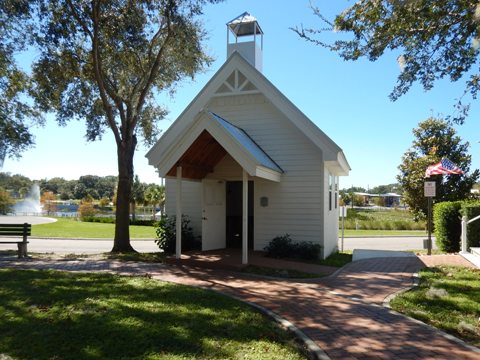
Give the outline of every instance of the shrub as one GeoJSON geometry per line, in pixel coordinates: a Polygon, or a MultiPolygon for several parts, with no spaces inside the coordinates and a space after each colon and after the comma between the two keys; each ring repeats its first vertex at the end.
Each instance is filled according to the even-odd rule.
{"type": "Polygon", "coordinates": [[[78,211],[81,221],[86,221],[83,219],[94,217],[97,212],[97,211],[94,207],[93,202],[88,199],[84,199],[79,206],[78,211]]]}
{"type": "Polygon", "coordinates": [[[268,257],[281,258],[294,258],[308,260],[315,260],[320,258],[322,247],[321,245],[310,242],[293,242],[288,233],[284,235],[275,237],[263,250],[267,253],[264,255],[268,257]]]}
{"type": "Polygon", "coordinates": [[[130,221],[130,225],[143,226],[153,226],[157,224],[157,221],[155,220],[144,220],[134,219],[136,220],[131,219],[130,221]]]}
{"type": "Polygon", "coordinates": [[[115,218],[110,217],[106,217],[100,216],[102,217],[92,216],[84,216],[86,217],[81,217],[81,221],[84,222],[103,223],[114,224],[115,222],[115,218]]]}
{"type": "MultiPolygon", "coordinates": [[[[157,238],[155,241],[159,248],[167,254],[174,254],[176,249],[176,220],[175,216],[169,217],[165,215],[158,221],[156,230],[157,238]]],[[[196,238],[193,233],[193,230],[190,225],[190,220],[187,215],[182,215],[182,252],[199,249],[201,248],[201,243],[196,238]]]]}
{"type": "Polygon", "coordinates": [[[460,210],[463,203],[462,201],[454,201],[450,202],[442,202],[435,205],[433,211],[433,220],[437,247],[443,251],[450,253],[454,252],[458,252],[460,248],[461,226],[460,210]]]}
{"type": "MultiPolygon", "coordinates": [[[[467,248],[474,247],[480,247],[480,220],[476,220],[476,221],[472,223],[467,226],[467,238],[468,242],[467,244],[467,248]]],[[[477,200],[476,202],[470,202],[464,203],[461,210],[461,215],[466,216],[470,220],[480,215],[480,204],[477,200]]]]}
{"type": "MultiPolygon", "coordinates": [[[[115,222],[115,218],[113,217],[99,216],[85,216],[80,219],[84,222],[105,223],[109,223],[114,224],[115,222]]],[[[157,222],[158,221],[152,220],[134,220],[130,219],[130,225],[143,226],[154,226],[157,222]]]]}
{"type": "Polygon", "coordinates": [[[0,214],[4,215],[8,214],[11,210],[11,208],[14,203],[13,199],[11,198],[9,193],[7,191],[0,187],[0,214]]]}

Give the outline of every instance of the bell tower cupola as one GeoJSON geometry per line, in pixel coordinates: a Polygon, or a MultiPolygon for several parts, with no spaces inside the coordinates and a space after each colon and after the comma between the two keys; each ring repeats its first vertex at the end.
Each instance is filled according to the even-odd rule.
{"type": "Polygon", "coordinates": [[[227,58],[232,55],[232,53],[236,51],[241,55],[258,70],[262,72],[263,62],[263,32],[256,18],[251,15],[247,12],[245,12],[227,23],[227,58]],[[234,41],[230,42],[230,33],[233,33],[234,41]]]}

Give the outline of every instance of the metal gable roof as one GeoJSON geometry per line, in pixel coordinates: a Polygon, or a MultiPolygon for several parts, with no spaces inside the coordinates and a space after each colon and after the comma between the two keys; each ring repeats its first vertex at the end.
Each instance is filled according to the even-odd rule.
{"type": "Polygon", "coordinates": [[[213,112],[208,112],[211,118],[215,121],[227,131],[240,145],[248,151],[251,155],[260,165],[270,169],[278,172],[283,173],[283,171],[268,155],[258,144],[257,145],[244,130],[237,127],[213,112]]]}

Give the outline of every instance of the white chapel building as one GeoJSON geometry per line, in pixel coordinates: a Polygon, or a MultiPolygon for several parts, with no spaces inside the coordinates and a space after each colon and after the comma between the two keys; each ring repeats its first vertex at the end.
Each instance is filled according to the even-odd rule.
{"type": "MultiPolygon", "coordinates": [[[[242,248],[242,263],[248,263],[248,250],[263,250],[274,237],[289,234],[293,241],[307,241],[319,244],[323,247],[322,258],[337,250],[339,205],[338,189],[339,177],[348,175],[350,168],[342,149],[311,121],[262,74],[263,31],[255,18],[248,13],[244,13],[227,24],[227,60],[146,155],[150,164],[156,168],[160,177],[166,178],[166,213],[170,216],[188,215],[195,233],[201,237],[203,251],[230,248],[242,248]]],[[[177,257],[181,256],[181,238],[177,230],[177,257]]]]}

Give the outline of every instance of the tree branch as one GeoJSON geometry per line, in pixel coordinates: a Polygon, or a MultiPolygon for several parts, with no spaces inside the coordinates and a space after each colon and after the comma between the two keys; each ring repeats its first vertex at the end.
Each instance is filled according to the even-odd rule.
{"type": "Polygon", "coordinates": [[[135,128],[138,117],[138,114],[143,106],[147,95],[150,90],[152,84],[158,74],[162,58],[166,48],[173,34],[171,26],[171,20],[168,14],[166,18],[167,33],[166,37],[162,45],[158,51],[156,55],[154,63],[151,68],[150,73],[146,82],[141,92],[135,108],[135,115],[132,122],[132,127],[135,128]]]}
{"type": "Polygon", "coordinates": [[[108,123],[114,134],[117,144],[120,145],[122,141],[122,138],[119,132],[119,130],[115,121],[115,118],[112,107],[108,99],[102,70],[101,66],[101,62],[99,52],[98,27],[99,2],[92,2],[92,17],[93,23],[92,46],[92,50],[94,70],[95,78],[97,82],[99,89],[101,99],[105,110],[108,123]]]}

